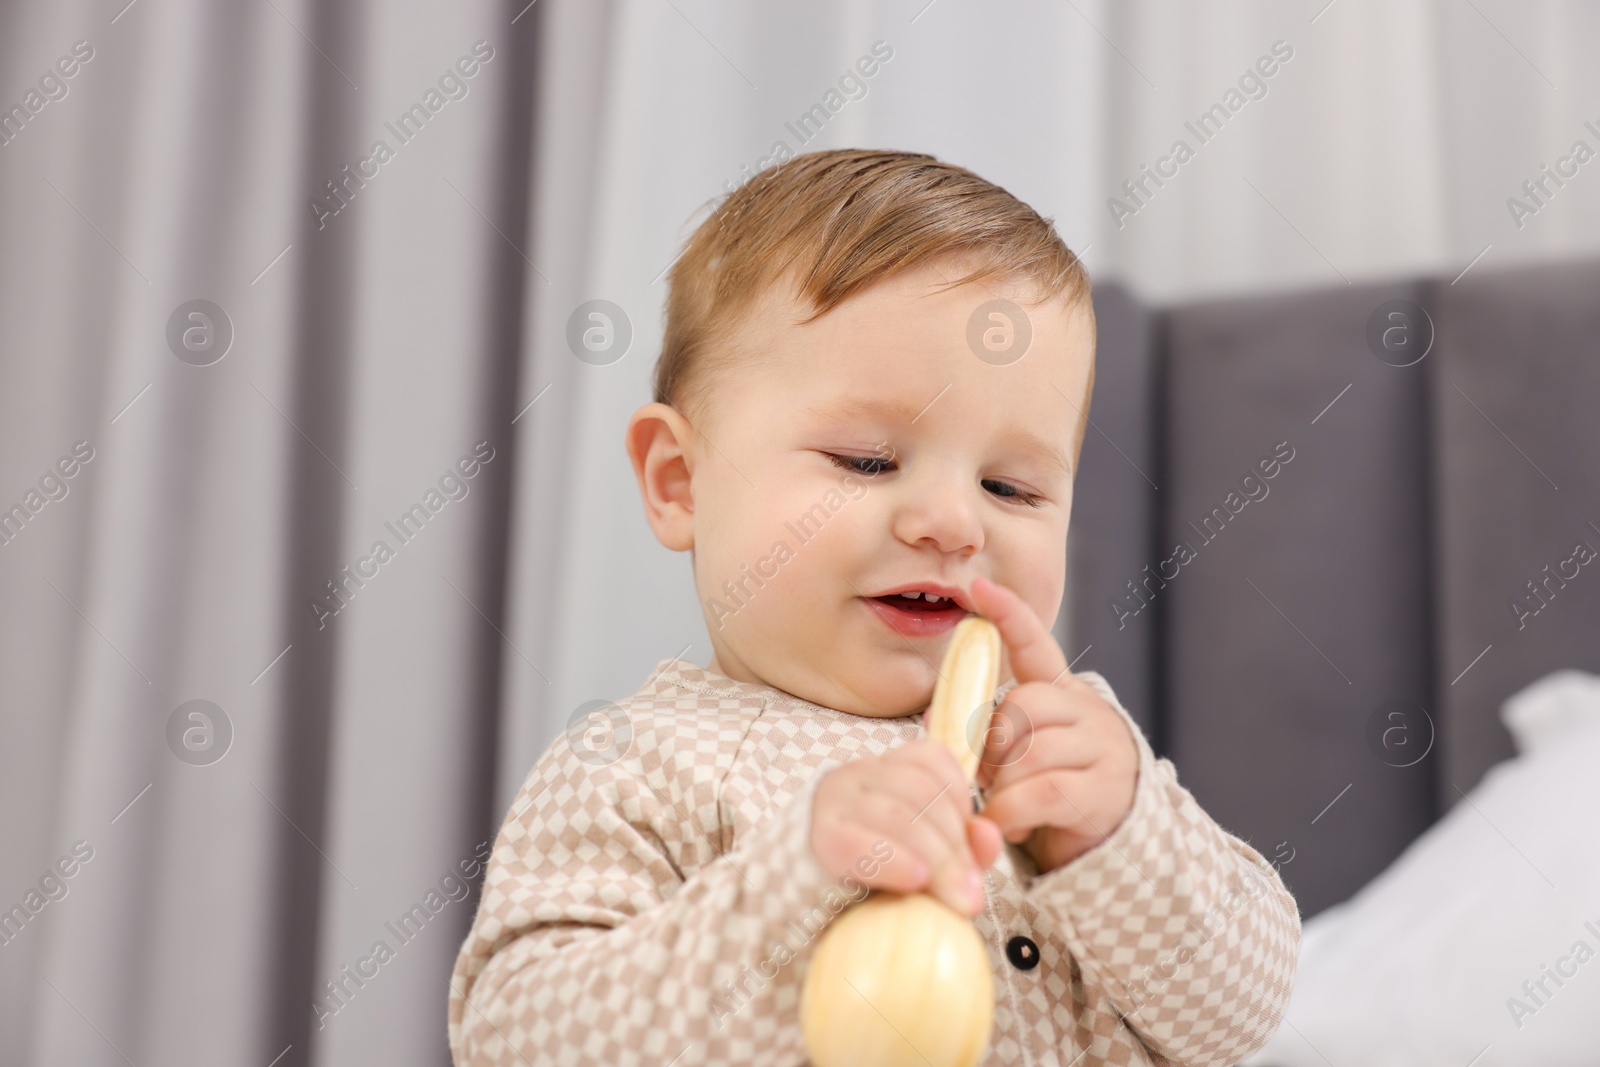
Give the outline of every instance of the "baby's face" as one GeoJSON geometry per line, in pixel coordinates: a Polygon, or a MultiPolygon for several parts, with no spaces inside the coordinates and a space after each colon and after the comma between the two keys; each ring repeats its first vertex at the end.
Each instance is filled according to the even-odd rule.
{"type": "Polygon", "coordinates": [[[1092,319],[1082,306],[1059,299],[1029,307],[1033,294],[1010,285],[968,284],[936,293],[956,267],[949,262],[902,273],[852,298],[812,324],[795,326],[807,313],[781,286],[771,288],[742,327],[731,362],[714,367],[689,450],[695,580],[714,647],[713,667],[735,678],[766,683],[818,704],[863,715],[895,718],[927,704],[950,632],[971,605],[966,589],[980,575],[1012,588],[1050,625],[1061,602],[1075,455],[1094,347],[1092,319]],[[1004,366],[981,360],[968,344],[969,320],[979,305],[1000,297],[1024,308],[1033,333],[1025,356],[1004,366]]]}

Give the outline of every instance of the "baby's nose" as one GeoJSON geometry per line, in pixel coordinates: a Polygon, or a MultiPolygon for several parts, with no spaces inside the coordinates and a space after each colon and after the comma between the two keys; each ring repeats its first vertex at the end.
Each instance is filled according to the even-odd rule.
{"type": "Polygon", "coordinates": [[[983,547],[984,531],[975,494],[970,488],[948,481],[906,487],[905,495],[896,508],[893,523],[894,533],[902,542],[919,547],[930,545],[945,553],[977,551],[983,547]]]}

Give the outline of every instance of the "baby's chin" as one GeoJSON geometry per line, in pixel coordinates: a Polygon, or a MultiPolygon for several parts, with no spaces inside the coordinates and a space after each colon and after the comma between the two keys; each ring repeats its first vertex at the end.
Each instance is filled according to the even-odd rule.
{"type": "MultiPolygon", "coordinates": [[[[814,665],[790,661],[768,665],[766,682],[811,703],[839,711],[872,718],[897,718],[919,713],[926,708],[931,698],[935,676],[932,668],[923,663],[895,662],[900,657],[890,656],[885,663],[847,662],[823,671],[814,665]]],[[[852,662],[858,657],[840,657],[852,662]]]]}

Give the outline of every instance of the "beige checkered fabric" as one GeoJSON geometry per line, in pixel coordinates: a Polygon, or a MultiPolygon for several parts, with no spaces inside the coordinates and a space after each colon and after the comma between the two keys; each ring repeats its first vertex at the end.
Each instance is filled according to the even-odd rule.
{"type": "MultiPolygon", "coordinates": [[[[478,911],[453,970],[448,1008],[449,1043],[457,1067],[806,1064],[797,1003],[817,930],[850,892],[828,877],[808,849],[810,803],[820,775],[833,766],[926,736],[920,715],[884,720],[829,710],[764,685],[737,681],[680,660],[664,661],[635,695],[557,739],[534,766],[497,837],[478,911]]],[[[1154,754],[1101,675],[1077,674],[1123,714],[1140,748],[1138,780],[1132,811],[1105,841],[1062,868],[1041,876],[1023,851],[1008,845],[987,875],[988,908],[977,919],[996,976],[995,1024],[984,1065],[1233,1064],[1267,1042],[1287,1003],[1299,951],[1300,921],[1294,900],[1263,856],[1219,827],[1154,754]],[[1037,943],[1039,964],[1023,971],[1008,960],[1006,944],[1020,935],[1037,943]]]]}

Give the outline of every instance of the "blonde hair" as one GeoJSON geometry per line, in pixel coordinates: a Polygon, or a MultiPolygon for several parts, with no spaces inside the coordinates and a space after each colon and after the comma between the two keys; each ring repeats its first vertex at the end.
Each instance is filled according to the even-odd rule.
{"type": "Polygon", "coordinates": [[[993,277],[1030,281],[1042,302],[1066,293],[1076,300],[1091,296],[1089,273],[1044,217],[1000,187],[963,168],[921,153],[858,149],[809,152],[768,168],[726,197],[697,228],[669,273],[665,331],[654,380],[654,400],[680,407],[704,397],[708,352],[723,340],[757,296],[780,277],[792,277],[798,297],[812,308],[811,322],[858,292],[897,272],[946,256],[970,257],[976,267],[945,288],[993,277]]]}

